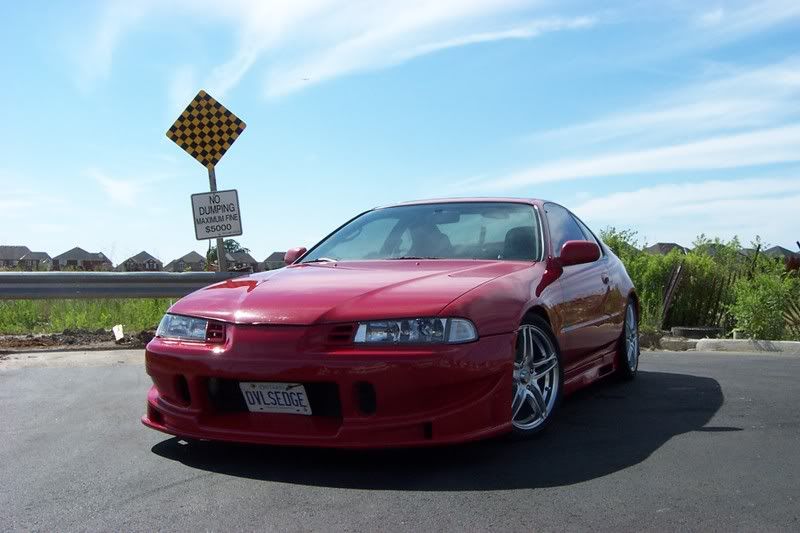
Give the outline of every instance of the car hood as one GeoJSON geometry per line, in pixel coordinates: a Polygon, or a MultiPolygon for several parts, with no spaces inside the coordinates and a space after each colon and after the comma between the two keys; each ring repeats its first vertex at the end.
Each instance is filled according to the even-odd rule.
{"type": "Polygon", "coordinates": [[[251,275],[215,284],[190,294],[173,305],[170,312],[241,324],[264,324],[305,325],[375,319],[421,316],[435,316],[451,302],[476,287],[496,278],[531,266],[530,262],[457,260],[398,260],[300,264],[273,271],[251,275]]]}

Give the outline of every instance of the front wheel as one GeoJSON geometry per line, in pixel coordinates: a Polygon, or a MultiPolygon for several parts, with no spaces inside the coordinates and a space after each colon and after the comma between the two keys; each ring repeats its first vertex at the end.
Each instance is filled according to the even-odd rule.
{"type": "Polygon", "coordinates": [[[558,347],[547,322],[538,316],[533,316],[521,325],[517,333],[515,358],[513,374],[512,419],[513,433],[518,436],[527,437],[539,433],[548,425],[560,402],[563,378],[558,347]]]}
{"type": "Polygon", "coordinates": [[[622,334],[620,338],[618,350],[618,358],[619,374],[623,379],[630,380],[634,379],[638,371],[639,358],[640,354],[638,319],[635,307],[632,301],[629,301],[626,308],[625,317],[622,334]]]}

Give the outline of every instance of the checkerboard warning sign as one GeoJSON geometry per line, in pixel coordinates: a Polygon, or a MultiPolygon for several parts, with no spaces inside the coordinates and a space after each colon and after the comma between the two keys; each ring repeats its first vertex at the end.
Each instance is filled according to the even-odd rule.
{"type": "Polygon", "coordinates": [[[219,161],[246,127],[245,123],[202,89],[166,133],[167,137],[188,153],[208,169],[213,168],[219,161]]]}

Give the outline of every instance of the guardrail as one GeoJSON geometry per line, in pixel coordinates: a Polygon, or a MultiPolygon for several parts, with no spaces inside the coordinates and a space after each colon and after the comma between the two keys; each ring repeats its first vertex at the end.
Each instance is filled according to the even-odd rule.
{"type": "Polygon", "coordinates": [[[79,298],[130,298],[181,297],[193,291],[214,283],[241,276],[247,273],[237,272],[189,272],[181,273],[159,272],[1,272],[0,277],[0,299],[56,299],[79,298]]]}

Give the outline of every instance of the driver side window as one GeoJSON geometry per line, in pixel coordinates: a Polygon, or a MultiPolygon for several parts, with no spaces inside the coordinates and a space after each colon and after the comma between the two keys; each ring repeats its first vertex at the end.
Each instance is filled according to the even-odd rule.
{"type": "Polygon", "coordinates": [[[548,219],[552,248],[552,252],[555,257],[559,257],[563,244],[568,241],[573,240],[586,240],[586,238],[575,220],[569,212],[562,207],[555,204],[545,203],[544,209],[548,219]]]}

